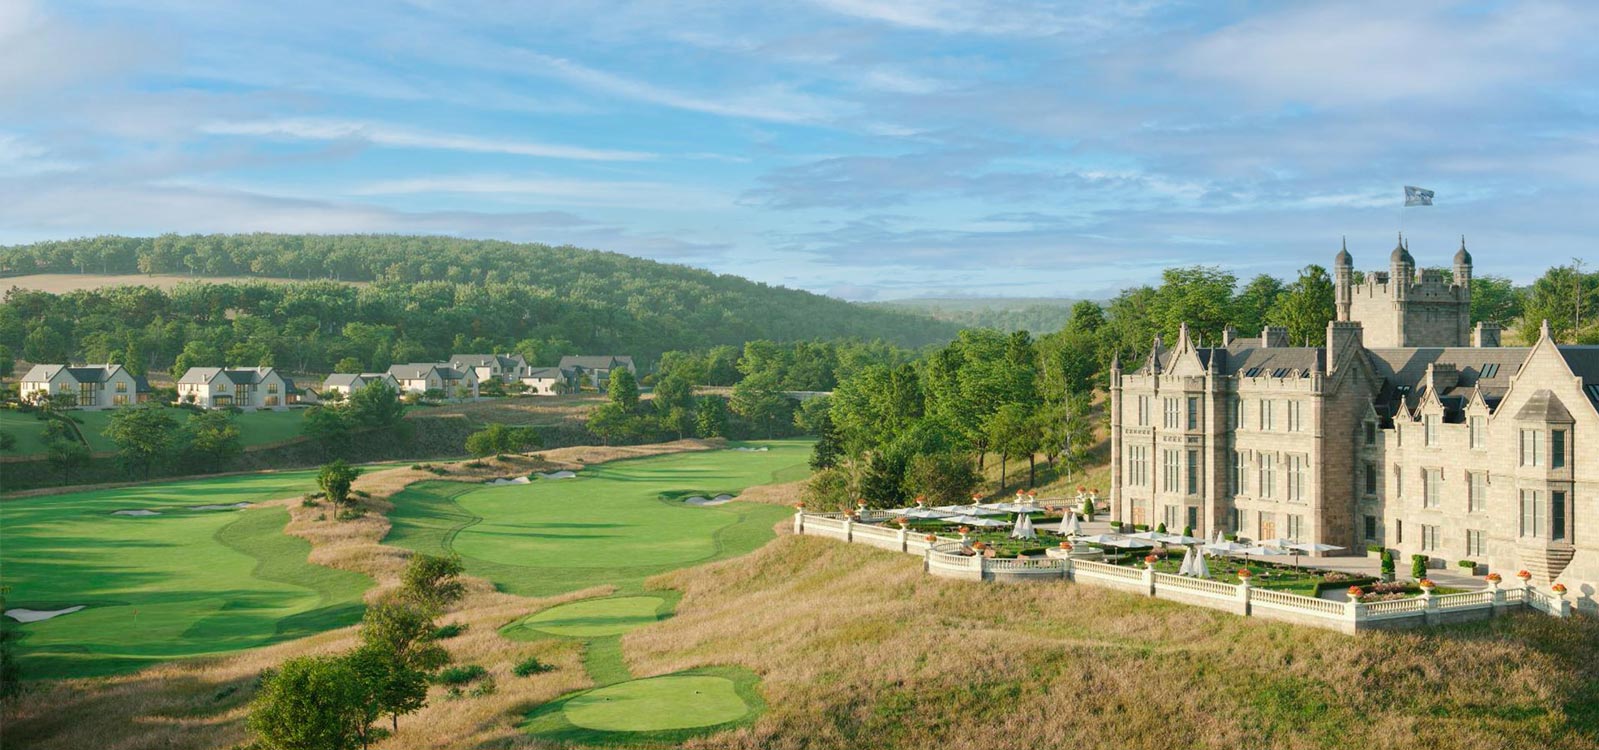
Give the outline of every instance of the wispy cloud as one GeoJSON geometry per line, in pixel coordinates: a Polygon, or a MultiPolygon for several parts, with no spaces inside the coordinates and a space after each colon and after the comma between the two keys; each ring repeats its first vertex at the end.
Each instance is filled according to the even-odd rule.
{"type": "Polygon", "coordinates": [[[656,155],[636,151],[601,149],[520,140],[434,132],[375,122],[310,118],[288,118],[272,120],[240,121],[214,121],[200,125],[199,132],[215,135],[246,136],[315,141],[359,141],[390,148],[436,149],[482,153],[494,153],[557,159],[597,161],[637,161],[651,159],[656,155]]]}

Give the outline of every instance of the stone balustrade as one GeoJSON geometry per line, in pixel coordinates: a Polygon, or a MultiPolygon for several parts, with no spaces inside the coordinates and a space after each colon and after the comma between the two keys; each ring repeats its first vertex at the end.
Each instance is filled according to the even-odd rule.
{"type": "Polygon", "coordinates": [[[1154,572],[1152,567],[1135,568],[1068,557],[1018,558],[992,558],[970,552],[960,540],[943,537],[928,539],[925,534],[859,523],[847,515],[806,513],[802,508],[794,517],[795,534],[824,537],[922,556],[925,570],[934,576],[975,581],[1012,582],[1069,581],[1125,591],[1251,616],[1333,629],[1350,633],[1365,630],[1409,627],[1484,619],[1508,610],[1528,608],[1558,617],[1571,617],[1572,609],[1563,592],[1545,591],[1528,586],[1507,588],[1491,580],[1489,590],[1437,596],[1428,591],[1417,597],[1370,602],[1341,602],[1255,587],[1246,579],[1237,584],[1154,572]]]}

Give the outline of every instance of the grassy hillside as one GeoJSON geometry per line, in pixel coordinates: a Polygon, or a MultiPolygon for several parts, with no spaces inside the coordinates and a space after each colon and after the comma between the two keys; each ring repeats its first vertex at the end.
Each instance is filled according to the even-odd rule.
{"type": "Polygon", "coordinates": [[[1053,332],[1063,327],[1070,316],[1070,308],[1077,300],[1062,298],[915,298],[868,303],[868,306],[880,309],[910,312],[943,322],[952,323],[962,328],[993,328],[1005,331],[1024,330],[1037,334],[1053,332]]]}
{"type": "MultiPolygon", "coordinates": [[[[105,237],[0,247],[0,275],[69,274],[124,275],[131,284],[146,274],[262,280],[134,291],[105,287],[64,292],[12,290],[0,310],[0,342],[30,361],[140,357],[153,369],[166,369],[185,344],[200,339],[230,364],[254,365],[263,360],[296,371],[327,372],[340,358],[353,357],[376,370],[393,361],[446,358],[459,348],[502,351],[528,340],[535,359],[557,358],[564,353],[619,353],[647,359],[671,349],[690,350],[754,340],[880,339],[911,348],[950,339],[957,327],[898,310],[865,307],[828,297],[693,268],[594,250],[429,236],[252,234],[141,238],[105,237]],[[283,284],[285,278],[325,283],[283,284]]],[[[72,287],[56,280],[51,288],[72,287]]]]}

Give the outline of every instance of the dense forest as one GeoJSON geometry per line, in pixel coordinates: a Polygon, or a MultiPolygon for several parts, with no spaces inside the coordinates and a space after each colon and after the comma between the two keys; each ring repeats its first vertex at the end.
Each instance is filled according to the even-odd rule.
{"type": "Polygon", "coordinates": [[[1052,332],[1062,328],[1068,319],[1074,300],[1047,298],[913,298],[907,299],[867,303],[868,306],[919,313],[937,320],[953,323],[962,328],[988,328],[1007,332],[1024,330],[1036,335],[1052,332]]]}
{"type": "Polygon", "coordinates": [[[0,248],[0,267],[10,274],[56,272],[196,274],[197,283],[166,290],[136,286],[53,294],[13,289],[0,307],[0,343],[30,361],[113,361],[142,372],[189,364],[244,366],[273,365],[301,372],[325,372],[347,357],[375,370],[396,362],[439,359],[460,351],[521,351],[543,365],[566,353],[620,353],[649,360],[670,349],[701,349],[755,340],[862,339],[915,347],[950,340],[957,326],[904,312],[866,308],[827,297],[686,267],[578,248],[412,236],[328,236],[252,234],[141,238],[105,237],[0,248]],[[198,283],[203,277],[232,275],[306,279],[301,283],[198,283]],[[340,281],[370,281],[357,287],[340,281]]]}

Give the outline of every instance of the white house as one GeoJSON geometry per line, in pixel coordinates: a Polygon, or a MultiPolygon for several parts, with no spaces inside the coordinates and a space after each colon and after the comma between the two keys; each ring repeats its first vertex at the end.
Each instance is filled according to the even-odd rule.
{"type": "Polygon", "coordinates": [[[473,370],[458,370],[446,363],[411,363],[391,366],[387,372],[397,382],[402,393],[424,393],[430,390],[443,391],[446,400],[458,401],[476,399],[478,395],[479,379],[473,370]]]}
{"type": "Polygon", "coordinates": [[[573,380],[572,374],[557,367],[545,367],[543,368],[530,368],[527,374],[521,377],[520,381],[527,386],[529,394],[538,395],[555,395],[572,390],[573,380]]]}
{"type": "Polygon", "coordinates": [[[133,375],[120,365],[112,364],[75,366],[56,364],[42,364],[33,366],[21,379],[20,397],[25,401],[37,401],[46,394],[86,410],[97,410],[133,404],[139,402],[141,394],[148,394],[149,388],[144,379],[133,375]]]}
{"type": "Polygon", "coordinates": [[[328,376],[324,382],[323,393],[338,393],[347,398],[354,392],[363,388],[373,382],[382,382],[386,384],[397,392],[401,391],[399,383],[393,376],[386,372],[377,373],[335,373],[328,376]]]}
{"type": "Polygon", "coordinates": [[[206,409],[237,407],[248,410],[262,409],[285,410],[292,401],[289,394],[293,384],[270,367],[228,369],[209,367],[190,368],[177,382],[178,400],[184,403],[192,403],[206,409]]]}
{"type": "Polygon", "coordinates": [[[504,383],[514,383],[527,375],[531,368],[521,354],[458,354],[451,357],[448,364],[458,371],[473,371],[480,384],[491,379],[497,379],[504,383]]]}

